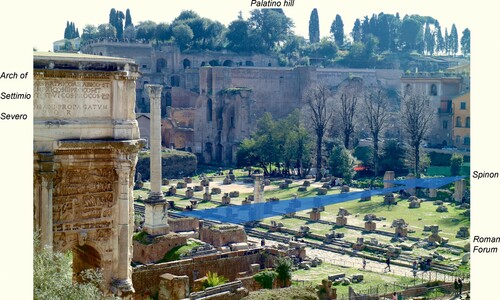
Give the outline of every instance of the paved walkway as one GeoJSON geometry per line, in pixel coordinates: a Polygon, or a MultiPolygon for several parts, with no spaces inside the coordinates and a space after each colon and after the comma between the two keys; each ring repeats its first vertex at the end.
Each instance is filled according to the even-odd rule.
{"type": "MultiPolygon", "coordinates": [[[[317,257],[326,262],[336,265],[358,269],[362,270],[362,258],[346,255],[319,249],[313,249],[307,246],[306,250],[307,256],[311,258],[317,257]]],[[[385,260],[378,261],[366,260],[367,264],[365,270],[380,273],[388,273],[400,276],[404,276],[413,278],[413,272],[411,268],[395,265],[391,265],[389,273],[386,269],[386,265],[385,260]]],[[[428,272],[418,271],[417,274],[417,278],[423,281],[434,280],[453,281],[454,277],[433,271],[428,272]]],[[[270,240],[266,240],[266,245],[270,246],[278,244],[278,242],[270,240]]],[[[260,244],[260,239],[252,237],[248,237],[248,240],[260,244]]]]}

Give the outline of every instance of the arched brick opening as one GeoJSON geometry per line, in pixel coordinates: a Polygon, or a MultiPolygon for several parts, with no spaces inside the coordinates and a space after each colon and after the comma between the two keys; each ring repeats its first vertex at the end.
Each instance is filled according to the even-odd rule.
{"type": "Polygon", "coordinates": [[[81,272],[88,269],[102,269],[101,262],[101,256],[97,250],[91,246],[86,244],[82,246],[78,245],[72,249],[73,259],[73,276],[76,281],[82,281],[81,272]]]}

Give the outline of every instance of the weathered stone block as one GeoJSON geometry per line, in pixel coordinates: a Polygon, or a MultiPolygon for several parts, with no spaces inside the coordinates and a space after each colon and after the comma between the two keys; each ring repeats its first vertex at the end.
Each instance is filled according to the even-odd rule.
{"type": "Polygon", "coordinates": [[[186,275],[179,276],[167,273],[160,276],[160,281],[158,289],[158,300],[179,300],[187,298],[189,294],[189,277],[186,275]]]}

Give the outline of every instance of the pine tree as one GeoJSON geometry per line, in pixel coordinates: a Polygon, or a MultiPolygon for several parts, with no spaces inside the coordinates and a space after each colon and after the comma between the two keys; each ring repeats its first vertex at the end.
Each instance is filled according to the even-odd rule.
{"type": "Polygon", "coordinates": [[[316,8],[314,8],[311,13],[309,21],[309,39],[310,43],[318,43],[320,39],[319,22],[319,18],[318,13],[316,8]]]}
{"type": "Polygon", "coordinates": [[[331,26],[330,31],[333,35],[336,43],[339,46],[343,45],[344,39],[344,25],[341,16],[337,14],[334,21],[333,21],[331,26]]]}

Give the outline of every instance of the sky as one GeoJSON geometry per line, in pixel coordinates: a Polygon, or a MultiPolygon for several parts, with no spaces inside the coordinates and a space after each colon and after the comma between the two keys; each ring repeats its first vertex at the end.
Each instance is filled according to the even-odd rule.
{"type": "MultiPolygon", "coordinates": [[[[133,23],[137,25],[139,21],[151,20],[157,23],[164,22],[170,23],[183,10],[194,10],[201,16],[216,20],[226,25],[237,18],[240,11],[245,19],[249,17],[251,10],[259,7],[251,6],[251,0],[223,0],[143,1],[133,1],[129,0],[117,1],[111,1],[93,0],[81,2],[64,0],[66,1],[37,1],[31,5],[32,11],[42,11],[43,20],[37,21],[33,31],[32,44],[40,51],[47,51],[52,49],[52,42],[62,39],[67,21],[73,22],[81,33],[86,24],[97,25],[108,22],[110,9],[113,8],[125,12],[127,8],[131,11],[133,23]]],[[[459,36],[466,27],[470,29],[470,13],[467,8],[457,4],[457,1],[444,0],[436,1],[423,0],[417,1],[399,0],[295,0],[293,7],[282,7],[288,17],[292,18],[295,24],[294,32],[308,38],[308,25],[310,14],[313,8],[318,8],[321,36],[327,36],[332,22],[337,14],[342,17],[346,34],[352,30],[355,19],[381,12],[393,14],[398,12],[402,18],[405,14],[418,14],[426,16],[431,16],[439,20],[443,31],[446,26],[450,32],[452,24],[456,24],[459,36]]]]}

